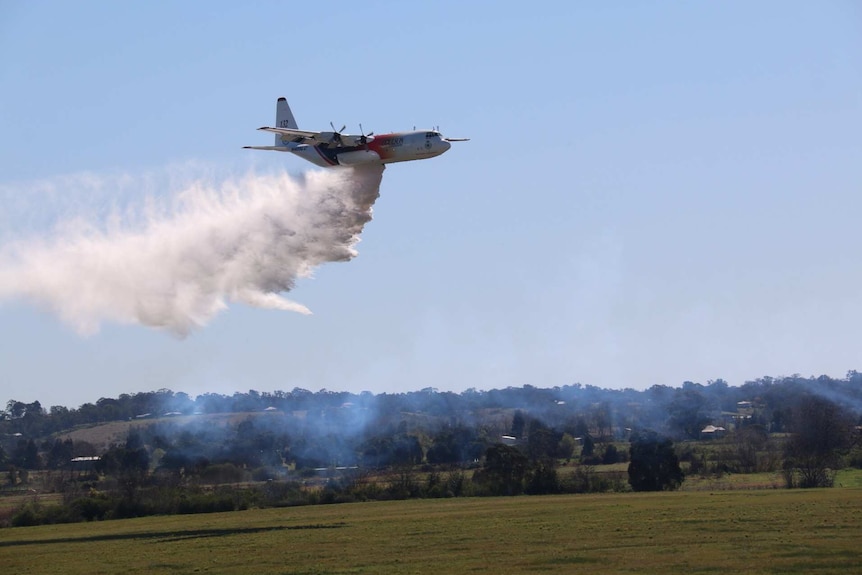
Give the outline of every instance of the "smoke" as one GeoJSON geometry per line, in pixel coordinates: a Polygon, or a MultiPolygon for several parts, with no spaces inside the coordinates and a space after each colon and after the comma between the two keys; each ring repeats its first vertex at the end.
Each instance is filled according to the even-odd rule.
{"type": "Polygon", "coordinates": [[[379,166],[311,172],[297,178],[284,173],[223,178],[213,182],[198,180],[168,191],[167,199],[151,199],[127,212],[112,209],[107,215],[62,221],[47,237],[15,238],[0,248],[0,300],[21,299],[49,309],[82,334],[96,333],[103,322],[132,323],[164,329],[181,336],[205,324],[231,302],[308,314],[308,308],[279,294],[293,289],[296,279],[310,276],[315,267],[325,262],[348,261],[356,255],[355,245],[365,224],[371,219],[372,206],[378,195],[383,169],[379,166]]]}

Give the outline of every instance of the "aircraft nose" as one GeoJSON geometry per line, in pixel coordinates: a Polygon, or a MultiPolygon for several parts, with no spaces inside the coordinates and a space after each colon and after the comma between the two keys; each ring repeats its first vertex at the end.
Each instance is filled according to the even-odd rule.
{"type": "Polygon", "coordinates": [[[451,143],[443,139],[442,138],[440,142],[442,150],[441,153],[442,153],[450,149],[451,145],[451,143]]]}

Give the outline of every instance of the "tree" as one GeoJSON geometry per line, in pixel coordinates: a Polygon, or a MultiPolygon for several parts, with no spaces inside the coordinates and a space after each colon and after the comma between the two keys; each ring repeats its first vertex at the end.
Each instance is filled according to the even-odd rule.
{"type": "Polygon", "coordinates": [[[655,432],[649,431],[633,433],[631,440],[630,455],[630,462],[628,468],[629,483],[634,491],[651,491],[676,490],[685,478],[680,468],[678,459],[674,451],[672,441],[667,438],[660,438],[655,432]]]}
{"type": "Polygon", "coordinates": [[[429,464],[436,464],[457,463],[479,459],[485,450],[485,443],[476,433],[476,429],[460,425],[450,429],[444,430],[433,437],[433,444],[425,455],[429,464]]]}
{"type": "Polygon", "coordinates": [[[421,463],[424,455],[420,441],[416,436],[410,435],[405,435],[395,438],[393,445],[393,464],[400,465],[416,465],[421,463]]]}
{"type": "Polygon", "coordinates": [[[534,463],[530,471],[526,487],[526,492],[530,494],[550,494],[559,492],[559,483],[557,475],[556,465],[552,461],[545,460],[534,463]]]}
{"type": "Polygon", "coordinates": [[[582,444],[581,457],[582,461],[594,455],[595,446],[594,441],[589,433],[587,433],[582,436],[582,444]]]}
{"type": "Polygon", "coordinates": [[[553,466],[557,450],[559,440],[553,431],[549,429],[538,420],[534,419],[530,421],[526,447],[531,462],[536,462],[541,461],[553,466]]]}
{"type": "Polygon", "coordinates": [[[676,392],[674,398],[667,407],[668,419],[668,425],[671,430],[682,437],[694,439],[698,438],[703,427],[711,421],[717,410],[709,407],[707,399],[701,391],[702,385],[685,382],[682,389],[676,392]]]}
{"type": "Polygon", "coordinates": [[[38,452],[38,447],[33,439],[28,440],[20,439],[13,454],[12,459],[13,464],[24,469],[41,469],[42,462],[38,452]]]}
{"type": "Polygon", "coordinates": [[[736,430],[731,437],[734,441],[735,454],[736,458],[736,470],[742,473],[752,473],[767,470],[761,469],[760,458],[760,452],[766,449],[769,442],[769,437],[768,433],[764,427],[759,425],[746,425],[736,430]]]}
{"type": "Polygon", "coordinates": [[[571,459],[577,446],[577,441],[568,433],[563,433],[558,445],[558,456],[564,458],[568,461],[571,459]]]}
{"type": "Polygon", "coordinates": [[[124,446],[113,445],[99,460],[97,469],[101,472],[115,477],[122,496],[125,502],[135,502],[138,490],[145,482],[148,474],[150,459],[139,432],[132,428],[128,433],[124,446]]]}
{"type": "Polygon", "coordinates": [[[851,414],[839,406],[821,397],[811,396],[805,398],[794,410],[792,422],[793,433],[786,445],[785,456],[785,468],[788,487],[796,486],[795,476],[798,476],[798,486],[803,488],[818,487],[832,487],[834,479],[834,471],[839,463],[841,452],[850,446],[852,438],[853,422],[851,414]]]}
{"type": "Polygon", "coordinates": [[[616,464],[619,460],[619,454],[617,448],[612,444],[608,444],[602,457],[602,464],[616,464]]]}
{"type": "Polygon", "coordinates": [[[10,419],[18,419],[22,417],[26,412],[27,408],[27,404],[16,400],[9,400],[7,403],[6,412],[10,419]]]}
{"type": "Polygon", "coordinates": [[[601,440],[612,438],[613,434],[613,428],[610,404],[607,402],[602,402],[602,403],[594,407],[591,413],[594,427],[598,434],[598,438],[601,440]]]}
{"type": "Polygon", "coordinates": [[[431,447],[427,450],[426,457],[428,463],[434,465],[454,463],[458,462],[459,456],[453,441],[451,441],[451,434],[435,441],[431,447]]]}
{"type": "Polygon", "coordinates": [[[526,421],[524,416],[521,410],[516,410],[514,413],[511,427],[510,431],[511,435],[518,439],[522,438],[525,429],[526,421]]]}
{"type": "Polygon", "coordinates": [[[56,438],[53,443],[47,446],[47,467],[50,469],[57,469],[67,465],[73,456],[73,443],[71,439],[61,440],[56,438]]]}
{"type": "Polygon", "coordinates": [[[485,484],[491,494],[496,495],[517,495],[522,493],[524,489],[524,480],[529,469],[529,463],[526,456],[514,447],[501,444],[496,444],[486,450],[484,467],[474,475],[474,481],[485,484]]]}

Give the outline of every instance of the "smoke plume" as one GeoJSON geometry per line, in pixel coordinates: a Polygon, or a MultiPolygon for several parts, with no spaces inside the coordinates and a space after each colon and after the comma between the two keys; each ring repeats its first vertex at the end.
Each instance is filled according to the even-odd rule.
{"type": "Polygon", "coordinates": [[[310,313],[306,307],[279,294],[291,290],[297,278],[308,277],[316,266],[326,262],[347,261],[357,254],[354,247],[365,224],[371,219],[372,206],[378,195],[383,170],[380,166],[312,172],[296,178],[285,173],[225,178],[216,183],[193,182],[170,194],[170,202],[149,201],[131,215],[114,212],[95,223],[91,220],[65,222],[47,237],[12,240],[0,249],[0,300],[23,299],[51,310],[81,333],[94,333],[103,322],[134,323],[164,329],[181,336],[202,325],[235,300],[259,307],[310,313]]]}

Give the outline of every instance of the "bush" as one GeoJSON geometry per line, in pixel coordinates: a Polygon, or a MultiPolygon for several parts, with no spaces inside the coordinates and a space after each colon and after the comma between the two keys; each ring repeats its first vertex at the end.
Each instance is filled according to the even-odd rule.
{"type": "Polygon", "coordinates": [[[447,487],[447,494],[451,493],[453,497],[467,496],[471,494],[470,488],[472,484],[467,479],[466,473],[462,470],[451,471],[446,481],[447,487]]]}
{"type": "Polygon", "coordinates": [[[73,501],[70,505],[73,514],[84,521],[102,520],[106,517],[113,505],[113,504],[107,497],[98,495],[80,498],[73,501]]]}
{"type": "Polygon", "coordinates": [[[272,480],[277,479],[277,474],[275,470],[269,467],[260,467],[253,470],[251,474],[252,480],[260,482],[272,480]]]}
{"type": "Polygon", "coordinates": [[[242,469],[231,463],[223,463],[207,466],[201,471],[200,476],[202,482],[212,484],[235,483],[243,482],[246,478],[246,472],[242,469]]]}
{"type": "Polygon", "coordinates": [[[33,526],[41,524],[41,520],[37,504],[29,503],[23,506],[23,508],[13,515],[11,522],[12,527],[20,527],[33,526]]]}
{"type": "Polygon", "coordinates": [[[14,514],[11,520],[12,527],[32,526],[44,524],[68,523],[80,520],[71,515],[69,509],[61,505],[54,505],[46,506],[41,504],[37,501],[27,502],[19,511],[14,514]]]}
{"type": "Polygon", "coordinates": [[[560,492],[560,486],[558,481],[556,469],[550,465],[537,464],[532,471],[526,489],[527,494],[553,494],[560,492]]]}
{"type": "Polygon", "coordinates": [[[680,468],[678,459],[673,449],[673,444],[670,439],[658,437],[654,432],[634,433],[631,440],[630,461],[628,469],[629,483],[634,491],[656,491],[677,489],[685,478],[680,468]]]}
{"type": "Polygon", "coordinates": [[[105,516],[106,519],[125,519],[139,517],[144,517],[155,513],[152,507],[144,503],[123,498],[118,501],[111,512],[105,516]]]}
{"type": "Polygon", "coordinates": [[[184,495],[180,498],[176,512],[182,514],[190,514],[220,512],[232,511],[236,509],[234,500],[229,494],[205,493],[194,493],[184,495]]]}
{"type": "Polygon", "coordinates": [[[858,469],[862,469],[862,447],[856,447],[847,455],[846,462],[846,466],[853,467],[858,469]]]}
{"type": "Polygon", "coordinates": [[[612,444],[608,444],[603,455],[602,460],[602,464],[614,464],[620,461],[620,455],[616,447],[612,444]]]}

